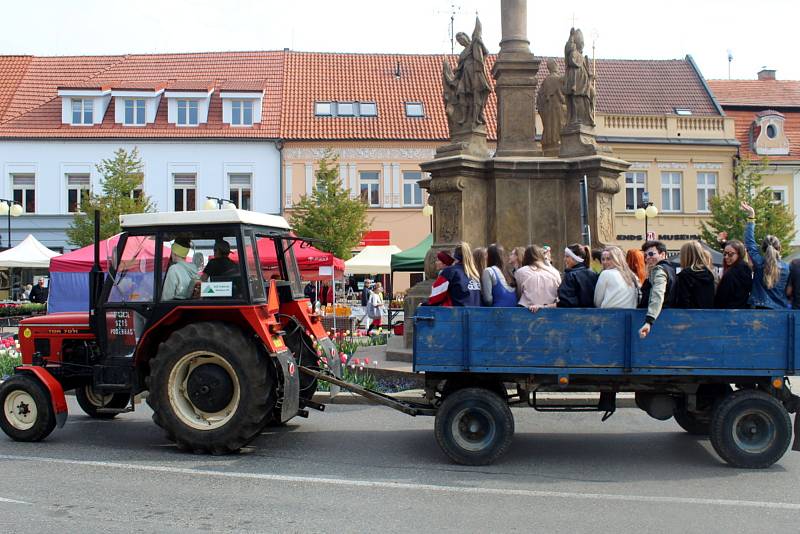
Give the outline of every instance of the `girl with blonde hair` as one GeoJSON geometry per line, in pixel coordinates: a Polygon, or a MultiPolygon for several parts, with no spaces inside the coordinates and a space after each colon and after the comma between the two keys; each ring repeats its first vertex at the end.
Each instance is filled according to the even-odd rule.
{"type": "Polygon", "coordinates": [[[640,282],[638,276],[629,267],[622,249],[616,246],[608,246],[601,252],[601,261],[603,269],[599,276],[595,290],[594,297],[595,306],[599,308],[636,308],[638,303],[640,282]]]}
{"type": "Polygon", "coordinates": [[[543,249],[535,245],[530,245],[525,250],[523,258],[523,266],[516,270],[514,275],[519,296],[519,305],[523,306],[534,312],[545,307],[555,307],[557,302],[557,294],[561,279],[560,273],[554,268],[546,263],[546,257],[543,249]]]}
{"type": "Polygon", "coordinates": [[[755,240],[755,209],[743,201],[740,208],[747,214],[747,222],[745,226],[745,245],[753,265],[754,272],[750,303],[754,308],[773,309],[785,309],[789,307],[789,301],[786,294],[789,276],[789,266],[781,260],[781,247],[780,242],[774,235],[768,235],[763,239],[760,248],[755,240]]]}
{"type": "Polygon", "coordinates": [[[452,306],[481,306],[481,291],[480,274],[476,268],[471,247],[467,242],[461,242],[455,249],[453,255],[454,263],[442,270],[440,274],[441,284],[437,278],[437,284],[434,289],[438,292],[435,296],[432,292],[431,299],[434,299],[444,291],[449,295],[452,306]]]}
{"type": "Polygon", "coordinates": [[[682,246],[680,252],[680,262],[681,270],[676,277],[676,296],[675,307],[687,309],[709,309],[714,307],[714,296],[716,280],[709,255],[698,241],[690,241],[682,246]]]}

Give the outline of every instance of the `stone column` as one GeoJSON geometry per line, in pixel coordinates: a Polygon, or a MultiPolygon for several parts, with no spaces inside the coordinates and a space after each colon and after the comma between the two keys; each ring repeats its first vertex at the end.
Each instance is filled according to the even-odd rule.
{"type": "Polygon", "coordinates": [[[495,90],[497,97],[497,157],[527,157],[541,155],[541,149],[535,141],[536,130],[535,121],[535,103],[537,83],[536,76],[539,66],[539,62],[530,51],[527,35],[527,0],[501,0],[501,11],[502,36],[500,44],[501,48],[492,71],[495,82],[495,90]]]}

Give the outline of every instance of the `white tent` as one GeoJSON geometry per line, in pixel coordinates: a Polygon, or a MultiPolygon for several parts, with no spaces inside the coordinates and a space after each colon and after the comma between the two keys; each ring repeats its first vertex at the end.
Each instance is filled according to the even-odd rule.
{"type": "Polygon", "coordinates": [[[49,269],[50,258],[61,255],[49,249],[40,243],[34,236],[29,234],[20,244],[6,251],[0,252],[0,268],[24,268],[49,269]]]}
{"type": "Polygon", "coordinates": [[[345,262],[345,274],[387,274],[391,273],[391,256],[402,251],[399,247],[392,245],[386,246],[367,246],[355,256],[345,262]]]}

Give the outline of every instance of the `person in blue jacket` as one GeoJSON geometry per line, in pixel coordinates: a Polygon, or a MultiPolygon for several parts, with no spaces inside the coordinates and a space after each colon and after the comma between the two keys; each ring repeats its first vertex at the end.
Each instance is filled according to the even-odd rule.
{"type": "Polygon", "coordinates": [[[750,299],[751,307],[763,309],[785,309],[790,307],[787,291],[790,270],[788,265],[781,260],[781,243],[774,235],[768,235],[763,239],[760,248],[755,239],[755,209],[743,200],[740,207],[747,215],[744,237],[745,246],[752,262],[754,275],[750,299]]]}
{"type": "Polygon", "coordinates": [[[455,262],[441,272],[440,277],[445,279],[452,306],[481,306],[481,288],[480,275],[475,266],[471,248],[467,242],[461,242],[455,249],[453,255],[455,262]]]}

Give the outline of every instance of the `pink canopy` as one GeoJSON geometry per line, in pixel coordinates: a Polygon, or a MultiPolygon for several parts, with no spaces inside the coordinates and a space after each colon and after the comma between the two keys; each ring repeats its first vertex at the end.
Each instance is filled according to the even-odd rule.
{"type": "MultiPolygon", "coordinates": [[[[333,267],[336,277],[341,277],[344,272],[344,261],[335,257],[332,253],[321,251],[309,245],[297,241],[292,248],[303,279],[308,280],[329,279],[331,275],[320,276],[319,267],[333,267]]],[[[277,272],[278,266],[278,261],[273,239],[268,238],[262,238],[258,240],[257,246],[262,270],[270,273],[277,272]]],[[[236,253],[231,253],[231,259],[238,262],[236,253]]]]}
{"type": "MultiPolygon", "coordinates": [[[[50,272],[89,272],[92,267],[94,259],[94,245],[89,245],[77,250],[52,258],[50,262],[50,272]]],[[[102,271],[107,272],[109,259],[111,258],[116,248],[119,238],[119,234],[100,242],[100,265],[102,271]]],[[[136,258],[154,259],[155,249],[154,241],[143,236],[131,236],[128,240],[145,240],[143,247],[136,258]]],[[[169,253],[168,251],[163,257],[168,259],[169,253]]]]}

